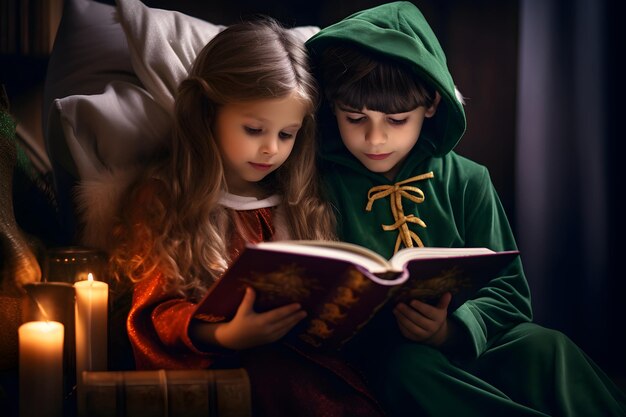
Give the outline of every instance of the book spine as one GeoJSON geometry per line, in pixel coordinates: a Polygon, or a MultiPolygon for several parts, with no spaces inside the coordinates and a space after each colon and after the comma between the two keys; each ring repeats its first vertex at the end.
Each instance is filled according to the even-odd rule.
{"type": "Polygon", "coordinates": [[[239,368],[219,370],[176,370],[92,372],[87,371],[83,373],[84,382],[83,393],[79,393],[84,399],[84,408],[78,410],[78,415],[91,417],[108,416],[168,416],[172,417],[195,416],[251,416],[251,395],[249,379],[246,370],[239,368]]]}

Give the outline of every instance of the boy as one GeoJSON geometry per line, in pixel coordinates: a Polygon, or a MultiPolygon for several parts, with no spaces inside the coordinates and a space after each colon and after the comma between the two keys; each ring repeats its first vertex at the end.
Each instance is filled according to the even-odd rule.
{"type": "MultiPolygon", "coordinates": [[[[337,210],[340,238],[371,248],[388,257],[403,246],[485,247],[498,251],[517,248],[504,211],[485,168],[451,151],[465,131],[465,116],[441,47],[425,19],[416,7],[407,2],[396,2],[362,11],[322,30],[307,42],[326,101],[320,112],[320,155],[329,197],[337,210]]],[[[435,307],[415,300],[378,315],[351,348],[377,394],[392,415],[478,416],[493,415],[538,416],[552,415],[613,416],[626,415],[624,395],[593,362],[563,334],[533,324],[529,290],[519,258],[473,298],[448,316],[447,308],[452,295],[446,293],[435,307]]]]}

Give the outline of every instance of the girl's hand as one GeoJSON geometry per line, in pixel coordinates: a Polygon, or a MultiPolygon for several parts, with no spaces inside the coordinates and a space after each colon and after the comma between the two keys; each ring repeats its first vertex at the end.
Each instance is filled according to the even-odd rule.
{"type": "Polygon", "coordinates": [[[441,298],[436,306],[431,305],[417,300],[411,300],[410,306],[404,303],[399,303],[393,311],[402,334],[408,339],[437,347],[442,346],[448,337],[449,329],[447,317],[447,309],[452,297],[451,293],[447,292],[441,298]]]}
{"type": "Polygon", "coordinates": [[[306,312],[302,310],[300,305],[296,303],[277,308],[263,313],[256,313],[253,308],[256,295],[253,289],[248,287],[240,305],[233,319],[229,322],[223,323],[215,328],[214,338],[218,345],[231,349],[240,350],[270,343],[280,339],[299,322],[306,316],[306,312]]]}

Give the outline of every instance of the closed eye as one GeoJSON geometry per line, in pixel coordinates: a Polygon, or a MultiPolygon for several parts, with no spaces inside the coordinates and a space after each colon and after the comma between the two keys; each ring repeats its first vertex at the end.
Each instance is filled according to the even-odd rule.
{"type": "Polygon", "coordinates": [[[262,129],[258,128],[248,127],[250,126],[244,126],[244,129],[247,134],[252,135],[258,135],[262,133],[262,129]]]}
{"type": "Polygon", "coordinates": [[[393,125],[403,125],[407,122],[408,118],[401,119],[389,118],[389,123],[393,125]]]}
{"type": "Polygon", "coordinates": [[[364,115],[363,117],[354,117],[346,116],[346,121],[347,119],[348,123],[355,124],[361,123],[365,119],[364,115]]]}
{"type": "Polygon", "coordinates": [[[295,134],[293,133],[281,131],[280,133],[279,131],[279,138],[285,140],[291,139],[295,137],[295,134]]]}

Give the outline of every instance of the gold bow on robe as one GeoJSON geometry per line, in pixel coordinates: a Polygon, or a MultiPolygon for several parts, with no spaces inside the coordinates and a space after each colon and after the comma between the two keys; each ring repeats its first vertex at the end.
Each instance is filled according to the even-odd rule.
{"type": "Polygon", "coordinates": [[[406,184],[435,177],[432,171],[427,173],[412,177],[396,183],[392,185],[384,185],[372,187],[368,192],[368,202],[366,207],[366,211],[371,211],[374,201],[385,197],[390,196],[390,204],[395,223],[390,225],[381,225],[384,231],[389,231],[398,230],[398,235],[394,250],[394,254],[398,251],[402,242],[405,247],[414,247],[413,241],[420,247],[424,246],[419,236],[408,227],[408,223],[414,223],[426,228],[424,221],[412,214],[405,216],[402,204],[402,198],[404,197],[418,204],[423,202],[425,197],[423,192],[420,188],[406,184]]]}

